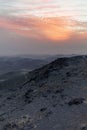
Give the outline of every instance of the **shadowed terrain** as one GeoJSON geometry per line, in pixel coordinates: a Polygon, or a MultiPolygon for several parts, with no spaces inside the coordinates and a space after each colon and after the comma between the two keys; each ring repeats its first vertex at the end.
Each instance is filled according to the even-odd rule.
{"type": "Polygon", "coordinates": [[[11,78],[6,81],[1,82],[0,87],[0,130],[87,130],[87,56],[74,56],[76,57],[59,58],[56,60],[38,69],[36,69],[30,72],[23,75],[18,75],[18,73],[16,77],[11,78]]]}

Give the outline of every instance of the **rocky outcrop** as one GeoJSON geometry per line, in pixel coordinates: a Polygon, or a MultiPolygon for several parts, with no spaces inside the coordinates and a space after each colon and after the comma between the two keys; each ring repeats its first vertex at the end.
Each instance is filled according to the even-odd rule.
{"type": "Polygon", "coordinates": [[[54,61],[53,62],[33,71],[26,74],[25,77],[28,77],[23,80],[19,77],[16,79],[14,79],[15,82],[19,80],[23,82],[19,83],[17,87],[12,90],[12,84],[9,88],[5,89],[2,89],[0,92],[0,130],[53,130],[82,130],[86,130],[86,125],[84,126],[82,125],[87,123],[87,68],[87,56],[79,56],[75,57],[65,58],[60,58],[54,61]]]}

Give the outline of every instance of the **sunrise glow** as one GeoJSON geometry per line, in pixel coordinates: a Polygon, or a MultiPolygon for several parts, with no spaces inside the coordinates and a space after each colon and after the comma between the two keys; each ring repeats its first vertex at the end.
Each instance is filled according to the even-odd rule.
{"type": "Polygon", "coordinates": [[[4,28],[12,31],[13,32],[18,34],[19,35],[23,35],[26,37],[38,39],[47,39],[56,41],[59,40],[63,40],[68,39],[74,35],[79,35],[83,37],[86,36],[87,32],[87,25],[86,21],[87,21],[86,11],[87,11],[86,7],[87,3],[86,0],[84,2],[84,3],[80,0],[74,1],[70,0],[64,1],[66,0],[37,0],[34,2],[31,1],[33,0],[22,0],[12,1],[8,0],[8,2],[1,0],[0,3],[0,28],[4,28]]]}

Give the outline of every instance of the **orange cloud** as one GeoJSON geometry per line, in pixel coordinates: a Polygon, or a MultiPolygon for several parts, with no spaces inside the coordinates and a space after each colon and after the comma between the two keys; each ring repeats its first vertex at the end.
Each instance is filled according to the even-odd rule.
{"type": "MultiPolygon", "coordinates": [[[[81,35],[81,32],[78,31],[78,24],[80,27],[79,23],[78,23],[74,21],[68,19],[70,18],[62,17],[43,18],[35,17],[31,17],[30,15],[30,18],[14,18],[16,19],[9,18],[11,19],[5,18],[0,18],[0,28],[5,28],[17,33],[21,35],[22,35],[26,36],[30,38],[43,39],[47,39],[55,41],[60,40],[64,40],[69,39],[72,35],[76,33],[76,34],[80,34],[81,35]]],[[[82,35],[84,36],[87,34],[85,33],[85,35],[83,35],[84,33],[84,31],[83,34],[82,35]]],[[[81,25],[82,27],[82,24],[81,25]]]]}

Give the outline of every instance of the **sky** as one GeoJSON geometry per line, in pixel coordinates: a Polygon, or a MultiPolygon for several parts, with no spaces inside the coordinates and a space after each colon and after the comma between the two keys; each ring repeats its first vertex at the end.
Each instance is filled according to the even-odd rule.
{"type": "Polygon", "coordinates": [[[36,0],[0,0],[0,55],[6,55],[33,54],[86,54],[87,52],[87,0],[36,0]]]}

